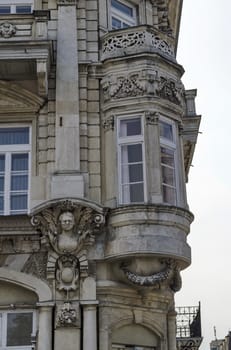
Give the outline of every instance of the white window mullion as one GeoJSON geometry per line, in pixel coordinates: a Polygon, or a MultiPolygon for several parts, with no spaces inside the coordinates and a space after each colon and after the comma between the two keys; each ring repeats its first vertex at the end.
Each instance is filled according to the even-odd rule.
{"type": "Polygon", "coordinates": [[[11,170],[11,153],[7,152],[6,154],[5,163],[5,183],[4,200],[4,211],[6,215],[9,215],[10,211],[10,194],[11,170]]]}

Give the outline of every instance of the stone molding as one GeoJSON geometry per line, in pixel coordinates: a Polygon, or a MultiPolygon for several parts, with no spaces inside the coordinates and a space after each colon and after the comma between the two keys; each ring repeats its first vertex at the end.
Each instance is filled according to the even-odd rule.
{"type": "Polygon", "coordinates": [[[57,0],[57,5],[60,6],[71,6],[76,5],[76,0],[57,0]]]}
{"type": "Polygon", "coordinates": [[[107,34],[105,36],[102,40],[102,53],[101,58],[103,61],[107,59],[126,56],[129,54],[134,54],[147,52],[154,53],[158,53],[163,55],[170,59],[175,61],[175,56],[173,43],[169,38],[165,36],[161,33],[150,28],[146,26],[137,27],[126,29],[122,32],[118,32],[114,31],[107,34]]]}

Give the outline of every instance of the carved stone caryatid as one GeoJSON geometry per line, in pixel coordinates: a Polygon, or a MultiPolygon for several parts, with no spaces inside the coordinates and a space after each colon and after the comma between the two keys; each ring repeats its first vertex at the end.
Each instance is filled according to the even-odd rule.
{"type": "Polygon", "coordinates": [[[0,24],[0,36],[3,36],[1,37],[8,39],[6,38],[10,38],[16,34],[16,26],[8,22],[5,22],[0,24]]]}
{"type": "Polygon", "coordinates": [[[78,326],[80,322],[79,310],[79,306],[78,309],[71,304],[71,302],[65,302],[59,309],[57,313],[56,320],[56,327],[69,327],[78,326]]]}
{"type": "Polygon", "coordinates": [[[150,275],[141,275],[131,271],[128,268],[124,262],[121,266],[121,270],[125,273],[124,274],[130,283],[134,284],[140,287],[145,287],[160,288],[161,284],[163,283],[167,283],[171,290],[175,291],[174,292],[178,291],[181,287],[181,279],[179,269],[176,265],[176,263],[171,259],[167,259],[162,261],[165,265],[164,269],[158,272],[156,272],[150,275]]]}
{"type": "Polygon", "coordinates": [[[75,254],[85,247],[85,248],[94,243],[95,233],[99,232],[105,222],[105,215],[104,211],[98,212],[94,208],[72,201],[66,200],[68,201],[57,201],[57,203],[47,208],[47,207],[35,214],[32,218],[32,225],[37,227],[37,229],[42,235],[42,244],[47,246],[54,250],[58,255],[69,254],[75,254]]]}

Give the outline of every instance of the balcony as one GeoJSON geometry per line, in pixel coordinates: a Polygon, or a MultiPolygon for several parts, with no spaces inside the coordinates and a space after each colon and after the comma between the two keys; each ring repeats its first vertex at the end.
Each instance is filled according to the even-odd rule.
{"type": "Polygon", "coordinates": [[[104,36],[102,40],[101,60],[104,61],[113,58],[119,57],[123,57],[129,55],[135,55],[145,53],[155,53],[160,55],[176,63],[174,48],[174,39],[153,28],[153,27],[143,25],[141,26],[133,27],[129,27],[129,28],[111,31],[104,36]]]}
{"type": "Polygon", "coordinates": [[[185,306],[176,308],[177,315],[176,322],[176,328],[177,332],[176,336],[177,344],[177,350],[198,350],[200,346],[202,341],[201,328],[201,315],[200,302],[198,306],[185,306]]]}
{"type": "Polygon", "coordinates": [[[38,95],[45,98],[47,95],[47,82],[50,65],[52,61],[52,45],[48,38],[48,27],[49,11],[34,11],[33,14],[20,14],[0,15],[0,79],[10,81],[37,79],[38,83],[38,95]]]}

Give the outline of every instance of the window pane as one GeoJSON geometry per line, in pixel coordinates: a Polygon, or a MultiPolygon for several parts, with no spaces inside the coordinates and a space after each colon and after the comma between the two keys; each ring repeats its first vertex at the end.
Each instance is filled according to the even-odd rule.
{"type": "Polygon", "coordinates": [[[143,181],[143,165],[141,164],[136,164],[132,165],[128,165],[130,166],[124,165],[122,168],[122,183],[140,182],[143,181]]]}
{"type": "Polygon", "coordinates": [[[28,170],[28,153],[23,153],[25,154],[12,154],[12,158],[11,169],[13,171],[23,171],[28,170]]]}
{"type": "Polygon", "coordinates": [[[121,21],[114,17],[112,17],[112,29],[121,29],[122,28],[122,24],[121,21]]]}
{"type": "Polygon", "coordinates": [[[142,160],[142,144],[134,144],[136,145],[131,145],[125,146],[123,147],[127,147],[128,157],[128,162],[130,163],[137,162],[141,162],[142,160]]]}
{"type": "Polygon", "coordinates": [[[134,184],[130,185],[130,201],[133,202],[144,202],[144,196],[143,183],[139,183],[141,184],[134,184]]]}
{"type": "Polygon", "coordinates": [[[11,191],[26,190],[28,189],[28,176],[26,175],[13,175],[11,178],[11,191]]]}
{"type": "Polygon", "coordinates": [[[132,17],[133,15],[133,8],[129,6],[128,6],[121,2],[116,0],[111,0],[112,7],[113,7],[124,14],[126,14],[128,16],[132,17]]]}
{"type": "Polygon", "coordinates": [[[161,163],[167,165],[168,165],[172,167],[174,167],[174,151],[170,149],[162,147],[161,148],[161,163]]]}
{"type": "Polygon", "coordinates": [[[31,6],[23,6],[19,5],[21,6],[16,6],[16,13],[22,14],[27,13],[31,13],[31,6]]]}
{"type": "Polygon", "coordinates": [[[9,14],[10,12],[10,6],[0,6],[0,14],[9,14]]]}
{"type": "Polygon", "coordinates": [[[141,118],[134,118],[132,119],[125,119],[120,121],[120,135],[118,136],[122,137],[129,136],[140,135],[142,134],[141,123],[141,118]]]}
{"type": "Polygon", "coordinates": [[[5,155],[0,155],[0,172],[4,172],[5,170],[5,155]]]}
{"type": "Polygon", "coordinates": [[[0,192],[4,192],[4,176],[0,176],[0,192]]]}
{"type": "Polygon", "coordinates": [[[32,324],[33,314],[31,313],[8,313],[7,318],[7,346],[20,346],[31,345],[32,324]]]}
{"type": "Polygon", "coordinates": [[[169,124],[161,121],[160,124],[160,136],[165,138],[171,141],[173,141],[173,132],[172,125],[169,124]]]}
{"type": "Polygon", "coordinates": [[[176,203],[176,192],[175,188],[172,188],[164,185],[162,186],[163,190],[163,198],[164,202],[175,205],[176,203]]]}
{"type": "Polygon", "coordinates": [[[167,167],[163,166],[162,167],[162,179],[163,183],[173,186],[175,186],[174,169],[172,168],[167,167]]]}
{"type": "Polygon", "coordinates": [[[4,198],[1,194],[0,199],[0,215],[2,215],[4,210],[4,198]]]}
{"type": "Polygon", "coordinates": [[[29,127],[24,127],[26,128],[0,128],[0,145],[20,144],[29,144],[29,127]]]}
{"type": "Polygon", "coordinates": [[[19,210],[26,211],[27,209],[27,194],[12,194],[10,200],[10,207],[11,211],[21,211],[19,210]]]}

